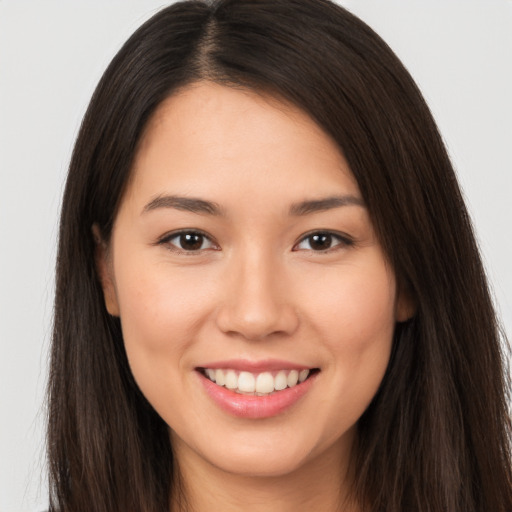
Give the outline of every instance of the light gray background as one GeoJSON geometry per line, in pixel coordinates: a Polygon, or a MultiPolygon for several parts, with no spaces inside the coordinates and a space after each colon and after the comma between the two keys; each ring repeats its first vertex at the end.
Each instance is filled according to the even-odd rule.
{"type": "MultiPolygon", "coordinates": [[[[43,402],[52,310],[53,278],[58,212],[66,169],[81,118],[94,87],[107,64],[125,39],[165,2],[152,0],[0,0],[0,512],[41,511],[47,504],[44,465],[43,402]]],[[[502,318],[510,337],[512,330],[512,245],[510,224],[512,220],[512,1],[508,0],[346,0],[341,2],[375,28],[399,55],[418,82],[438,122],[455,165],[470,208],[502,318]]]]}

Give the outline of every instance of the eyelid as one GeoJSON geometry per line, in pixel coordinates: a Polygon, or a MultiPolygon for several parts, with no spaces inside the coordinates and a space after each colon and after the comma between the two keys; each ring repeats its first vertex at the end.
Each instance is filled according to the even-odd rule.
{"type": "Polygon", "coordinates": [[[202,254],[205,250],[220,250],[218,245],[212,236],[201,230],[196,228],[183,228],[176,230],[167,233],[158,238],[154,245],[167,245],[168,250],[179,254],[194,255],[202,254]],[[185,234],[193,234],[202,236],[211,243],[212,247],[204,249],[192,250],[188,250],[182,249],[175,245],[170,243],[171,240],[185,234]]]}
{"type": "MultiPolygon", "coordinates": [[[[167,245],[169,250],[179,254],[194,255],[200,254],[207,250],[221,250],[213,237],[200,229],[194,228],[183,228],[166,233],[157,239],[154,245],[167,245]],[[205,249],[191,250],[180,249],[177,245],[169,243],[171,240],[184,234],[191,234],[200,235],[210,242],[211,246],[205,249]]],[[[314,229],[302,235],[292,248],[292,251],[304,250],[320,254],[330,252],[342,248],[353,246],[355,242],[352,237],[342,232],[326,229],[314,229]],[[307,249],[300,249],[298,246],[312,236],[320,234],[325,235],[329,235],[338,242],[333,246],[323,250],[307,249]]]]}
{"type": "Polygon", "coordinates": [[[316,229],[303,234],[300,238],[293,246],[292,251],[304,250],[320,254],[335,251],[336,249],[349,247],[354,245],[355,243],[354,239],[346,233],[328,229],[316,229]],[[304,249],[299,249],[298,246],[303,242],[309,238],[313,236],[319,234],[329,235],[335,239],[337,239],[339,243],[335,244],[334,246],[324,250],[304,249]]]}

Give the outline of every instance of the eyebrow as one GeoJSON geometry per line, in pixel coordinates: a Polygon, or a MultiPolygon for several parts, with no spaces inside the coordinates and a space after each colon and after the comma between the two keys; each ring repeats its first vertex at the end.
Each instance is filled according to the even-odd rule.
{"type": "MultiPolygon", "coordinates": [[[[217,203],[197,198],[193,198],[173,195],[159,195],[144,206],[142,214],[161,208],[171,208],[198,214],[204,214],[218,216],[224,215],[222,209],[217,203]]],[[[311,200],[307,200],[292,204],[289,210],[290,216],[302,216],[345,206],[354,205],[364,207],[364,203],[361,198],[351,195],[343,195],[311,200]]]]}
{"type": "Polygon", "coordinates": [[[340,207],[353,205],[363,207],[365,206],[364,202],[361,198],[351,195],[344,195],[342,196],[335,196],[313,200],[308,200],[293,204],[290,208],[289,212],[291,216],[301,216],[328,210],[340,207]]]}
{"type": "Polygon", "coordinates": [[[218,216],[223,214],[221,207],[216,203],[200,199],[173,195],[159,195],[144,206],[142,213],[146,213],[161,208],[172,208],[199,214],[205,214],[218,216]]]}

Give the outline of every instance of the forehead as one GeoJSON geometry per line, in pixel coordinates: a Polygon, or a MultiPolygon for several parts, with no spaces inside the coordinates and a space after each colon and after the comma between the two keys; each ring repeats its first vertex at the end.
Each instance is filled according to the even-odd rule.
{"type": "Polygon", "coordinates": [[[222,196],[225,190],[226,199],[237,190],[247,189],[257,191],[266,188],[278,200],[290,193],[297,195],[330,195],[335,187],[345,193],[358,194],[358,188],[342,153],[334,141],[303,111],[274,97],[249,90],[233,88],[207,82],[201,82],[187,87],[169,97],[157,108],[142,137],[136,154],[130,191],[146,197],[161,193],[203,194],[222,196]]]}

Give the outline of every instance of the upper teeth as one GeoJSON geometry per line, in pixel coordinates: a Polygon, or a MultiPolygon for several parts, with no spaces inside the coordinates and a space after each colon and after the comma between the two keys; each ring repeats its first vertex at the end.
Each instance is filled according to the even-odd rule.
{"type": "Polygon", "coordinates": [[[251,394],[264,395],[277,391],[283,390],[287,387],[292,387],[302,382],[308,377],[310,370],[306,369],[300,370],[281,370],[274,374],[270,372],[265,372],[254,374],[246,371],[238,372],[232,369],[208,369],[204,371],[208,378],[219,385],[238,392],[251,394]]]}

